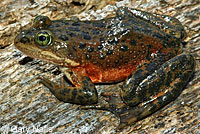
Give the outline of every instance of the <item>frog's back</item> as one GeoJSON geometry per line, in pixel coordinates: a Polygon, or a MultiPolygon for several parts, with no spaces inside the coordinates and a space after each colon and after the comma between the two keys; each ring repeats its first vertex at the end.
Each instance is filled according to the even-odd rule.
{"type": "Polygon", "coordinates": [[[60,20],[54,21],[48,29],[53,32],[57,40],[64,42],[68,45],[69,53],[67,53],[68,58],[72,59],[78,62],[82,62],[83,64],[90,63],[99,66],[104,69],[111,68],[119,67],[124,65],[131,64],[131,66],[136,65],[142,60],[146,58],[150,58],[149,56],[157,51],[168,51],[169,47],[169,45],[174,44],[171,47],[175,48],[176,42],[178,42],[172,35],[167,34],[158,27],[140,18],[133,15],[129,12],[130,13],[120,14],[120,13],[115,17],[108,19],[101,20],[95,21],[70,21],[60,20]],[[167,44],[168,46],[163,46],[167,44]]]}
{"type": "MultiPolygon", "coordinates": [[[[70,62],[77,63],[76,65],[82,66],[86,69],[90,76],[98,74],[98,72],[101,72],[96,79],[100,79],[101,76],[108,80],[100,80],[103,81],[122,80],[128,76],[142,61],[146,59],[150,60],[155,57],[158,52],[164,54],[169,53],[173,53],[170,55],[176,55],[179,43],[178,44],[179,40],[168,34],[159,27],[152,23],[147,19],[146,20],[140,16],[133,14],[134,11],[141,12],[134,9],[131,10],[127,8],[122,8],[117,11],[116,17],[111,18],[102,20],[94,21],[86,21],[72,20],[68,21],[64,20],[57,20],[49,22],[50,20],[42,18],[43,24],[36,24],[37,29],[36,31],[32,30],[32,31],[37,33],[38,29],[47,31],[52,33],[53,38],[52,45],[45,49],[50,52],[59,57],[66,59],[70,59],[70,62]],[[119,76],[115,75],[119,73],[119,76]]],[[[150,14],[142,13],[151,19],[153,17],[156,23],[157,16],[156,19],[150,14]]],[[[36,19],[37,23],[42,21],[36,19]]],[[[30,29],[26,34],[30,33],[30,29]]],[[[53,59],[53,62],[57,61],[53,59]]]]}

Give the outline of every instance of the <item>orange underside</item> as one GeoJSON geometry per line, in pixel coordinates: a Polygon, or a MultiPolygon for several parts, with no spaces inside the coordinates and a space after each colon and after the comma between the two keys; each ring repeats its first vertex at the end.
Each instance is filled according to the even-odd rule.
{"type": "Polygon", "coordinates": [[[126,65],[116,68],[112,68],[102,69],[99,67],[92,64],[88,64],[90,65],[86,65],[83,67],[78,67],[73,69],[74,73],[75,71],[77,75],[85,75],[89,77],[92,81],[94,83],[108,83],[117,82],[121,81],[125,79],[135,70],[135,66],[130,65],[126,65]]]}
{"type": "MultiPolygon", "coordinates": [[[[91,79],[93,83],[107,83],[118,82],[124,80],[133,72],[134,72],[139,63],[141,63],[145,62],[144,58],[142,55],[140,58],[134,59],[138,61],[136,63],[130,61],[130,63],[114,68],[110,67],[106,68],[103,68],[93,64],[87,64],[77,67],[73,68],[72,71],[78,76],[87,76],[91,79]],[[136,64],[131,64],[134,63],[136,64]]],[[[151,53],[156,53],[156,50],[160,50],[161,48],[162,46],[158,45],[156,46],[161,47],[157,49],[151,49],[151,53]]],[[[162,53],[167,53],[168,51],[172,51],[173,48],[169,48],[171,49],[161,49],[163,50],[162,53]]]]}

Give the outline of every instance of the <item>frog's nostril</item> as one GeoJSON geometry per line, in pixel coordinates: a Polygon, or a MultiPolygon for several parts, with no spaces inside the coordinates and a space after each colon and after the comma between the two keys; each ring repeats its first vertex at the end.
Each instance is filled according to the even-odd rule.
{"type": "Polygon", "coordinates": [[[20,39],[20,42],[25,44],[26,43],[31,41],[26,37],[24,37],[20,39]]]}

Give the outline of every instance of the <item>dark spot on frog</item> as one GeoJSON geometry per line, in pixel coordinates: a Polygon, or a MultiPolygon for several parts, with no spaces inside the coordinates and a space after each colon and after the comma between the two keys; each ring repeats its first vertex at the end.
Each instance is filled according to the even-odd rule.
{"type": "Polygon", "coordinates": [[[100,38],[99,40],[100,42],[104,42],[104,38],[100,38]]]}
{"type": "MultiPolygon", "coordinates": [[[[161,63],[160,64],[158,60],[158,62],[156,61],[152,62],[151,62],[148,64],[147,65],[145,69],[147,71],[150,73],[153,73],[153,71],[160,67],[161,63]]],[[[164,77],[166,75],[162,74],[165,72],[161,73],[164,77]]]]}
{"type": "Polygon", "coordinates": [[[119,62],[119,60],[115,60],[115,64],[118,64],[119,62]]]}
{"type": "MultiPolygon", "coordinates": [[[[155,94],[157,93],[158,95],[158,88],[160,88],[160,86],[162,83],[158,86],[159,83],[155,84],[150,84],[148,87],[149,89],[147,93],[146,94],[156,93],[155,94]]],[[[151,78],[152,80],[157,78],[154,77],[151,78]]],[[[146,89],[147,89],[147,88],[146,87],[146,89]]]]}
{"type": "Polygon", "coordinates": [[[74,44],[72,47],[75,52],[76,50],[76,46],[74,44]]]}
{"type": "Polygon", "coordinates": [[[56,22],[55,27],[59,27],[61,26],[57,23],[56,22]]]}
{"type": "Polygon", "coordinates": [[[80,27],[68,27],[68,30],[72,31],[76,31],[79,32],[80,31],[80,27]]]}
{"type": "Polygon", "coordinates": [[[60,95],[61,93],[64,97],[65,94],[69,93],[70,90],[60,90],[60,95]]]}
{"type": "Polygon", "coordinates": [[[93,84],[91,83],[90,82],[88,86],[91,88],[93,88],[93,84]]]}
{"type": "Polygon", "coordinates": [[[180,73],[176,74],[175,73],[175,78],[181,79],[181,81],[184,81],[184,77],[182,76],[185,76],[181,73],[179,74],[180,73]]]}
{"type": "Polygon", "coordinates": [[[124,39],[122,39],[121,42],[124,43],[127,41],[124,39]]]}
{"type": "Polygon", "coordinates": [[[105,60],[105,56],[102,54],[104,53],[100,53],[99,58],[103,60],[104,58],[105,60]]]}
{"type": "Polygon", "coordinates": [[[71,37],[75,37],[76,35],[70,31],[66,31],[67,34],[71,37]]]}
{"type": "Polygon", "coordinates": [[[116,68],[117,65],[115,64],[111,64],[111,67],[116,68]]]}
{"type": "Polygon", "coordinates": [[[132,52],[134,51],[129,51],[130,54],[134,53],[132,52]]]}
{"type": "Polygon", "coordinates": [[[25,44],[26,43],[30,42],[29,38],[25,37],[21,38],[20,42],[25,44]]]}
{"type": "Polygon", "coordinates": [[[124,57],[121,55],[119,55],[119,59],[123,59],[124,57]]]}
{"type": "Polygon", "coordinates": [[[124,45],[121,45],[123,46],[120,46],[120,50],[124,52],[128,50],[128,46],[124,45]]]}
{"type": "Polygon", "coordinates": [[[126,63],[130,62],[129,61],[129,59],[127,59],[123,62],[126,63]]]}
{"type": "Polygon", "coordinates": [[[136,40],[132,39],[130,42],[130,43],[132,46],[136,46],[137,43],[136,40]]]}
{"type": "MultiPolygon", "coordinates": [[[[81,101],[84,100],[84,97],[79,95],[77,98],[77,99],[81,101]]],[[[82,91],[81,89],[79,92],[82,91]]]]}
{"type": "MultiPolygon", "coordinates": [[[[147,101],[148,100],[146,94],[147,94],[147,90],[141,90],[138,92],[138,96],[140,96],[139,99],[141,101],[147,101]]],[[[143,83],[140,85],[138,86],[142,89],[147,89],[148,86],[147,83],[143,82],[145,83],[143,83]]]]}
{"type": "Polygon", "coordinates": [[[49,28],[51,29],[52,27],[52,30],[55,26],[54,25],[50,25],[49,28]]]}
{"type": "Polygon", "coordinates": [[[104,23],[100,22],[101,23],[93,23],[93,25],[92,23],[93,27],[97,27],[102,28],[106,26],[104,23]]]}
{"type": "Polygon", "coordinates": [[[136,71],[134,75],[134,79],[138,79],[138,81],[136,81],[135,85],[136,83],[136,85],[140,83],[140,79],[141,81],[145,76],[143,74],[144,70],[140,69],[136,71]]]}
{"type": "Polygon", "coordinates": [[[132,65],[135,66],[137,62],[135,61],[133,61],[132,65]]]}
{"type": "Polygon", "coordinates": [[[152,104],[151,108],[150,109],[151,114],[152,113],[156,110],[157,106],[156,104],[152,104]]]}
{"type": "Polygon", "coordinates": [[[80,50],[81,49],[84,49],[86,46],[86,44],[81,42],[79,45],[80,50]]]}
{"type": "Polygon", "coordinates": [[[81,93],[85,92],[81,89],[77,92],[81,93]]]}
{"type": "Polygon", "coordinates": [[[82,87],[87,88],[89,80],[88,81],[87,77],[82,78],[84,79],[82,82],[84,86],[82,87]]]}
{"type": "Polygon", "coordinates": [[[62,22],[66,25],[69,25],[70,23],[66,21],[62,22]]]}
{"type": "Polygon", "coordinates": [[[86,25],[87,24],[91,24],[91,21],[84,21],[86,25]]]}
{"type": "MultiPolygon", "coordinates": [[[[91,82],[91,79],[88,77],[86,76],[84,77],[86,80],[91,82]]],[[[88,82],[87,81],[87,83],[88,83],[88,82]]]]}
{"type": "Polygon", "coordinates": [[[137,37],[139,40],[142,40],[143,36],[144,35],[138,34],[137,37]]]}
{"type": "Polygon", "coordinates": [[[90,46],[88,46],[88,52],[93,52],[94,51],[94,47],[90,46]]]}
{"type": "Polygon", "coordinates": [[[167,73],[167,78],[165,78],[165,85],[169,86],[171,82],[172,74],[170,71],[167,73]]]}
{"type": "Polygon", "coordinates": [[[59,36],[59,40],[60,39],[63,41],[67,41],[68,39],[68,37],[66,35],[62,34],[59,36]]]}
{"type": "MultiPolygon", "coordinates": [[[[169,93],[173,94],[174,99],[175,98],[179,96],[178,95],[182,92],[182,90],[178,90],[178,89],[182,89],[181,88],[184,83],[184,81],[182,81],[179,83],[174,84],[173,88],[176,90],[171,90],[171,92],[169,93]]],[[[180,79],[179,78],[179,80],[180,80],[180,79]]]]}
{"type": "Polygon", "coordinates": [[[141,56],[142,51],[140,50],[139,49],[136,53],[135,57],[136,55],[136,57],[141,56]]]}
{"type": "Polygon", "coordinates": [[[102,31],[98,29],[92,29],[92,33],[96,35],[100,35],[98,34],[102,33],[102,31]]]}
{"type": "Polygon", "coordinates": [[[166,37],[157,32],[153,32],[155,33],[152,33],[152,36],[159,39],[163,40],[167,40],[162,38],[165,37],[166,39],[166,37]]]}
{"type": "Polygon", "coordinates": [[[62,33],[62,29],[57,28],[57,30],[56,28],[53,32],[57,35],[61,35],[59,34],[62,33]]]}
{"type": "Polygon", "coordinates": [[[177,64],[172,64],[171,66],[171,70],[174,71],[178,68],[177,64]]]}
{"type": "Polygon", "coordinates": [[[101,50],[103,47],[103,45],[98,45],[97,49],[98,47],[98,50],[101,50]]]}
{"type": "Polygon", "coordinates": [[[80,22],[75,22],[71,24],[73,25],[71,26],[80,26],[80,22]]]}
{"type": "Polygon", "coordinates": [[[113,54],[113,50],[109,49],[110,50],[107,50],[106,54],[109,55],[113,54]]]}
{"type": "Polygon", "coordinates": [[[91,59],[91,56],[88,54],[86,54],[86,59],[91,59]]]}
{"type": "Polygon", "coordinates": [[[91,40],[91,37],[88,32],[82,32],[81,34],[85,40],[91,40]]]}

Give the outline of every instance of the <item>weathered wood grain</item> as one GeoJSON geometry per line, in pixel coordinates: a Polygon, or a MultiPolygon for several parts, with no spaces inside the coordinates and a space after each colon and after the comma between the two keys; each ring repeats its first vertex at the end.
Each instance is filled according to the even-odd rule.
{"type": "MultiPolygon", "coordinates": [[[[44,2],[40,2],[32,0],[20,0],[16,1],[12,0],[2,0],[0,3],[2,7],[0,10],[0,45],[2,46],[0,50],[0,133],[10,131],[8,132],[21,131],[30,133],[31,130],[40,132],[69,133],[88,133],[86,134],[116,133],[115,128],[118,124],[118,120],[114,115],[109,112],[96,110],[78,110],[79,106],[61,102],[56,99],[44,86],[38,83],[37,76],[41,75],[55,81],[59,81],[59,79],[62,75],[56,66],[46,63],[36,59],[32,60],[26,59],[24,55],[15,48],[12,43],[15,36],[22,27],[29,27],[34,17],[40,14],[47,15],[54,19],[69,17],[70,12],[65,12],[64,8],[57,8],[68,4],[64,3],[59,3],[58,1],[44,2]]],[[[129,127],[128,127],[117,133],[140,133],[138,134],[161,133],[165,134],[172,133],[188,133],[200,134],[200,56],[200,25],[200,2],[197,0],[175,0],[160,1],[154,0],[150,1],[142,0],[137,1],[116,3],[119,5],[123,5],[140,9],[151,12],[162,13],[174,16],[180,20],[185,27],[188,34],[186,49],[184,50],[193,52],[196,59],[196,70],[194,76],[188,84],[185,89],[179,97],[159,111],[129,127]]],[[[92,11],[76,14],[79,18],[98,19],[102,18],[113,11],[113,5],[97,12],[92,11]]],[[[105,85],[96,85],[99,93],[106,90],[118,90],[121,83],[117,84],[105,85]]],[[[89,9],[93,6],[85,4],[90,7],[84,7],[85,9],[89,9]]],[[[116,1],[110,1],[110,4],[115,4],[116,1]]],[[[104,99],[100,97],[100,103],[104,99]]]]}

